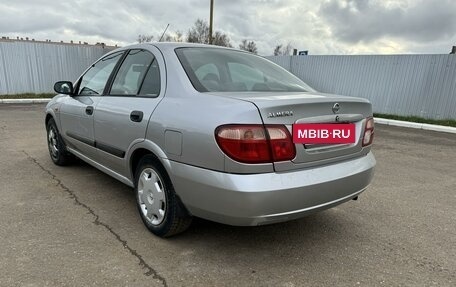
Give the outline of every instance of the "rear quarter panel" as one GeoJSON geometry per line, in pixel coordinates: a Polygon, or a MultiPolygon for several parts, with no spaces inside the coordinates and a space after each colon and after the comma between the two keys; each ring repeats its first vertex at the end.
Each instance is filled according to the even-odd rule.
{"type": "Polygon", "coordinates": [[[254,104],[242,100],[222,97],[196,91],[185,72],[173,48],[161,48],[161,52],[165,60],[166,74],[166,94],[151,116],[146,135],[146,140],[153,142],[162,149],[168,159],[191,165],[213,170],[238,173],[269,172],[273,171],[273,164],[246,165],[236,162],[226,157],[217,145],[215,138],[215,129],[220,125],[233,123],[258,124],[263,123],[258,110],[254,104]],[[180,146],[181,150],[176,150],[180,146]]]}
{"type": "MultiPolygon", "coordinates": [[[[201,94],[194,92],[181,97],[167,95],[159,105],[153,114],[148,127],[147,138],[155,143],[163,149],[168,159],[187,164],[213,170],[232,172],[242,172],[242,164],[234,163],[230,164],[232,160],[226,158],[218,146],[215,139],[215,130],[219,125],[234,123],[262,124],[262,121],[256,108],[252,103],[231,99],[201,94]],[[180,152],[176,152],[177,146],[181,146],[180,152]],[[174,136],[178,133],[182,136],[174,136]],[[170,131],[173,136],[169,137],[170,131]]],[[[272,163],[249,168],[250,172],[254,171],[263,172],[272,171],[272,163]]]]}

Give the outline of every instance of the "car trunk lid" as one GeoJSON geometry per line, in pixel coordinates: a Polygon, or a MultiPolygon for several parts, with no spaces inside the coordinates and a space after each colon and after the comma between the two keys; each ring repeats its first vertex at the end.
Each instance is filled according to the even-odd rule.
{"type": "Polygon", "coordinates": [[[330,163],[332,162],[359,155],[363,149],[361,141],[364,128],[365,118],[372,116],[371,104],[365,99],[318,93],[283,93],[257,92],[250,92],[246,93],[210,93],[215,95],[235,98],[253,103],[258,109],[264,124],[284,124],[292,134],[292,124],[315,123],[354,123],[356,132],[355,143],[349,144],[304,144],[296,143],[296,157],[290,162],[279,162],[274,163],[276,171],[295,169],[304,167],[330,163]]]}

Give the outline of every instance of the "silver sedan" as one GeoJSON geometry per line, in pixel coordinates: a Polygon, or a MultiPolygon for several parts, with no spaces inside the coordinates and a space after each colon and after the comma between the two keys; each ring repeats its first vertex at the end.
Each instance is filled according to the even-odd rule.
{"type": "Polygon", "coordinates": [[[47,106],[45,120],[50,157],[56,165],[67,165],[76,157],[88,163],[134,189],[140,216],[149,230],[159,236],[167,237],[186,230],[195,216],[226,224],[248,226],[281,222],[298,218],[310,213],[329,208],[358,197],[367,187],[372,179],[375,162],[371,149],[374,132],[371,104],[367,100],[319,93],[281,67],[261,57],[237,50],[205,45],[176,43],[152,43],[124,47],[111,52],[94,63],[74,82],[65,81],[57,82],[54,88],[59,95],[55,96],[47,106]]]}

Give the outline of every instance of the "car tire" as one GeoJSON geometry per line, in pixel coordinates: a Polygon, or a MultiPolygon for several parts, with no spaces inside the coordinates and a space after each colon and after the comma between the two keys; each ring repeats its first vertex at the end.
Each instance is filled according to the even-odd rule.
{"type": "Polygon", "coordinates": [[[165,170],[157,161],[157,159],[150,155],[146,155],[139,162],[135,177],[135,191],[138,210],[142,220],[147,228],[154,234],[161,237],[168,237],[185,231],[190,225],[192,221],[192,217],[188,213],[175,192],[170,179],[165,170]]]}
{"type": "Polygon", "coordinates": [[[64,142],[59,132],[55,122],[52,117],[48,122],[46,126],[47,132],[47,140],[49,152],[50,156],[55,165],[63,166],[67,165],[71,163],[73,158],[71,154],[67,150],[64,142]]]}

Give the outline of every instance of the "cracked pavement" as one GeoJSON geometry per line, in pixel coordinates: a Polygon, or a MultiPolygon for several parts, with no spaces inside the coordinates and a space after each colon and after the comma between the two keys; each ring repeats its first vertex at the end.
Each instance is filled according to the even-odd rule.
{"type": "Polygon", "coordinates": [[[43,166],[34,158],[27,153],[28,152],[22,151],[26,156],[43,171],[47,173],[56,183],[56,185],[66,192],[74,200],[75,204],[85,208],[88,212],[94,216],[93,224],[103,226],[107,230],[129,251],[131,255],[135,256],[139,261],[139,265],[148,271],[144,273],[147,277],[153,275],[153,278],[160,280],[164,286],[167,286],[165,279],[156,273],[156,271],[145,262],[141,255],[140,255],[134,250],[128,246],[127,241],[122,239],[109,225],[105,223],[100,221],[99,217],[92,208],[85,204],[80,201],[74,191],[71,190],[63,184],[61,180],[56,177],[51,171],[47,169],[43,166]]]}
{"type": "Polygon", "coordinates": [[[187,232],[169,239],[160,239],[148,232],[137,215],[133,191],[128,187],[82,162],[64,168],[53,165],[49,157],[45,140],[43,105],[0,105],[0,238],[0,286],[276,286],[454,286],[456,282],[456,177],[456,135],[382,126],[377,126],[373,149],[378,163],[374,180],[370,187],[359,199],[302,219],[282,224],[258,227],[232,227],[198,219],[187,232]]]}

